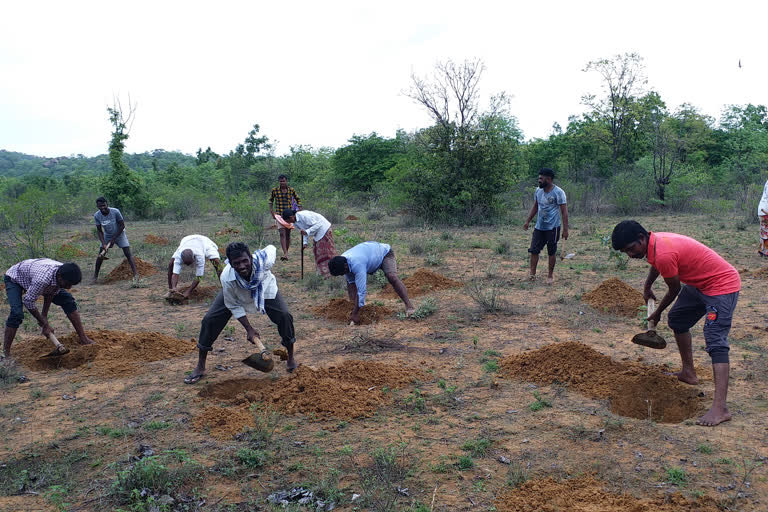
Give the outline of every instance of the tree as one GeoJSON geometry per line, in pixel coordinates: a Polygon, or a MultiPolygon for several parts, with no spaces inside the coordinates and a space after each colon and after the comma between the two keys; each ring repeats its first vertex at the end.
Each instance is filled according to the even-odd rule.
{"type": "Polygon", "coordinates": [[[609,129],[609,138],[606,142],[610,145],[611,153],[612,171],[616,172],[621,154],[624,149],[630,134],[634,128],[633,105],[637,96],[641,95],[644,86],[647,82],[641,57],[634,53],[626,53],[622,55],[617,55],[610,59],[601,59],[589,62],[583,71],[587,72],[594,71],[600,74],[603,84],[604,97],[598,99],[595,95],[589,94],[582,97],[582,103],[591,108],[593,116],[605,122],[609,129]]]}
{"type": "Polygon", "coordinates": [[[151,203],[140,177],[128,167],[124,160],[125,141],[128,139],[135,113],[136,105],[131,103],[129,98],[127,117],[124,113],[119,99],[115,99],[112,107],[106,107],[113,130],[109,146],[109,159],[111,166],[111,172],[103,179],[102,187],[104,194],[112,205],[118,208],[131,210],[140,216],[148,215],[151,203]]]}
{"type": "Polygon", "coordinates": [[[250,131],[242,144],[238,144],[234,150],[230,152],[227,158],[229,169],[228,184],[231,191],[235,191],[240,186],[247,184],[251,167],[258,161],[260,153],[270,151],[272,147],[267,136],[258,136],[260,129],[259,124],[254,124],[252,130],[250,131]]]}
{"type": "Polygon", "coordinates": [[[339,177],[344,187],[350,190],[361,191],[370,191],[378,184],[386,180],[386,171],[395,166],[400,157],[405,154],[405,134],[399,130],[394,139],[383,138],[374,132],[367,136],[355,135],[348,140],[349,144],[339,148],[335,151],[332,163],[335,175],[339,177]]]}

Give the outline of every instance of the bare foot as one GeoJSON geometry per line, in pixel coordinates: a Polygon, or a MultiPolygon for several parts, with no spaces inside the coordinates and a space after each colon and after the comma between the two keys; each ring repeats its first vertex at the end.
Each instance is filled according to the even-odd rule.
{"type": "Polygon", "coordinates": [[[299,365],[292,356],[287,362],[287,372],[292,373],[299,365]]]}
{"type": "Polygon", "coordinates": [[[287,255],[284,255],[280,257],[280,260],[285,261],[289,260],[288,259],[287,255]]]}
{"type": "Polygon", "coordinates": [[[677,377],[680,381],[690,385],[698,385],[699,383],[698,379],[695,374],[691,373],[685,373],[681,371],[679,372],[665,372],[663,374],[677,377]]]}
{"type": "Polygon", "coordinates": [[[415,311],[415,308],[411,306],[411,307],[406,308],[406,312],[405,313],[406,317],[410,317],[415,311]]]}
{"type": "Polygon", "coordinates": [[[83,338],[82,337],[79,341],[79,344],[84,345],[89,345],[94,344],[94,341],[88,337],[87,336],[83,338]]]}
{"type": "Polygon", "coordinates": [[[547,279],[547,285],[552,285],[554,282],[554,280],[552,276],[549,276],[547,279]]]}
{"type": "Polygon", "coordinates": [[[536,279],[536,275],[534,274],[529,274],[528,279],[530,281],[535,281],[536,279]]]}
{"type": "Polygon", "coordinates": [[[714,410],[712,407],[706,414],[699,418],[696,422],[697,425],[706,426],[712,427],[724,422],[730,421],[733,418],[727,409],[723,410],[714,410]]]}

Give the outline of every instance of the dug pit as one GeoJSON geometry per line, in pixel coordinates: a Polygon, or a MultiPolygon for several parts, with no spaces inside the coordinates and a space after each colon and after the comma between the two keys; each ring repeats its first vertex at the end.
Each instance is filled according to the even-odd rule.
{"type": "MultiPolygon", "coordinates": [[[[123,259],[123,261],[109,273],[105,279],[105,283],[111,283],[119,281],[133,279],[133,274],[127,259],[123,259]]],[[[157,269],[149,263],[134,256],[137,271],[140,277],[145,277],[153,275],[157,273],[157,269]]]]}
{"type": "Polygon", "coordinates": [[[593,398],[609,400],[611,411],[618,415],[640,419],[649,419],[663,423],[679,423],[700,413],[704,407],[699,388],[683,384],[673,376],[664,375],[659,367],[650,367],[635,363],[619,363],[587,346],[576,342],[564,342],[545,346],[540,349],[508,357],[502,360],[502,374],[507,377],[543,385],[561,384],[572,390],[593,398]]]}
{"type": "Polygon", "coordinates": [[[59,339],[71,351],[67,354],[59,357],[39,359],[43,355],[49,353],[53,347],[47,339],[39,337],[14,344],[13,354],[22,366],[33,370],[46,371],[61,369],[77,369],[79,375],[86,377],[117,377],[137,373],[144,363],[172,358],[188,354],[195,350],[195,344],[155,332],[144,332],[130,333],[119,331],[100,330],[86,332],[95,343],[91,345],[79,345],[76,333],[71,333],[59,339]]]}
{"type": "MultiPolygon", "coordinates": [[[[175,304],[190,303],[199,303],[213,300],[217,295],[220,289],[219,287],[210,285],[198,285],[191,293],[186,301],[171,301],[175,304]]],[[[192,285],[188,284],[179,287],[178,290],[182,293],[186,292],[192,285]]]]}
{"type": "Polygon", "coordinates": [[[557,512],[561,511],[580,512],[683,512],[693,511],[702,512],[716,512],[720,510],[712,498],[702,497],[692,502],[679,493],[661,495],[646,499],[637,498],[629,494],[623,494],[607,491],[606,484],[591,477],[587,476],[557,481],[551,478],[529,480],[513,490],[502,493],[494,502],[495,508],[498,512],[557,512]]]}
{"type": "MultiPolygon", "coordinates": [[[[414,274],[402,280],[407,290],[409,297],[414,297],[430,293],[435,291],[454,288],[461,287],[463,283],[451,279],[426,269],[421,268],[417,270],[414,274]]],[[[382,293],[382,296],[394,298],[398,297],[393,288],[388,284],[382,293]]]]}
{"type": "MultiPolygon", "coordinates": [[[[352,303],[343,298],[336,298],[330,300],[327,305],[311,308],[316,315],[330,320],[347,323],[350,315],[354,308],[352,303]]],[[[394,314],[394,310],[384,306],[372,304],[368,304],[359,309],[360,317],[360,324],[370,324],[381,321],[386,318],[390,317],[394,314]]]]}
{"type": "Polygon", "coordinates": [[[595,289],[583,295],[582,300],[597,310],[603,312],[607,312],[622,316],[631,317],[636,317],[640,308],[645,304],[643,294],[617,278],[612,278],[603,282],[595,289]]]}
{"type": "Polygon", "coordinates": [[[370,416],[378,409],[393,402],[392,392],[383,393],[382,388],[396,388],[408,385],[417,379],[423,379],[425,375],[422,370],[377,362],[348,360],[338,366],[316,369],[301,365],[292,375],[275,379],[261,378],[235,379],[207,385],[198,393],[202,397],[229,401],[236,406],[257,403],[272,407],[286,415],[303,414],[318,419],[349,419],[370,416]]]}

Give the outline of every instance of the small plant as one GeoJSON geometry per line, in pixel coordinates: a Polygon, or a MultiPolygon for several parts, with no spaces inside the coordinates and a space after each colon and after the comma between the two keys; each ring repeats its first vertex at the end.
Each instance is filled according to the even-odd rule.
{"type": "Polygon", "coordinates": [[[444,260],[442,258],[439,254],[433,252],[433,253],[428,254],[424,261],[425,265],[434,267],[438,266],[442,266],[444,264],[444,260]]]}
{"type": "Polygon", "coordinates": [[[478,279],[473,279],[464,286],[467,293],[484,312],[491,313],[496,313],[508,309],[506,303],[500,295],[501,288],[500,284],[496,283],[487,284],[478,279]]]}
{"type": "Polygon", "coordinates": [[[424,253],[425,249],[421,242],[416,241],[412,242],[411,242],[409,246],[409,250],[412,255],[420,255],[424,253]]]}
{"type": "Polygon", "coordinates": [[[202,466],[186,457],[182,461],[178,460],[178,453],[146,457],[136,462],[123,471],[119,471],[110,491],[111,498],[119,504],[130,504],[133,510],[146,510],[155,505],[159,496],[166,495],[173,496],[181,486],[190,481],[200,479],[205,471],[202,466]]]}
{"type": "Polygon", "coordinates": [[[31,398],[37,400],[35,399],[45,398],[49,395],[39,387],[35,387],[31,389],[30,394],[31,398]]]}
{"type": "Polygon", "coordinates": [[[490,359],[484,363],[483,368],[487,373],[493,373],[497,372],[499,367],[498,362],[498,360],[494,359],[490,359]]]}
{"type": "MultiPolygon", "coordinates": [[[[430,316],[435,313],[438,309],[437,301],[433,298],[427,298],[422,302],[410,316],[410,318],[417,320],[421,320],[430,316]]],[[[404,319],[406,318],[405,313],[401,312],[397,314],[399,318],[404,319]]]]}
{"type": "Polygon", "coordinates": [[[696,451],[703,454],[710,454],[713,452],[713,448],[710,444],[706,443],[701,443],[696,447],[696,451]]]}
{"type": "Polygon", "coordinates": [[[310,291],[314,291],[320,289],[323,285],[325,280],[322,276],[314,272],[307,275],[302,282],[305,288],[310,291]]]}
{"type": "Polygon", "coordinates": [[[19,368],[14,359],[8,358],[0,360],[0,389],[8,388],[18,383],[18,380],[21,375],[19,368]]]}
{"type": "Polygon", "coordinates": [[[414,388],[414,390],[405,398],[403,402],[406,408],[418,413],[426,412],[427,408],[426,405],[426,401],[421,392],[418,388],[414,388]]]}
{"type": "Polygon", "coordinates": [[[461,447],[462,450],[469,452],[472,457],[482,457],[486,454],[492,443],[490,440],[483,438],[475,440],[470,440],[464,443],[461,447]]]}
{"type": "Polygon", "coordinates": [[[507,475],[506,481],[507,485],[514,488],[520,486],[528,480],[528,471],[520,462],[516,461],[510,465],[507,475]]]}
{"type": "Polygon", "coordinates": [[[169,428],[173,426],[173,424],[169,422],[161,421],[151,421],[144,424],[143,427],[146,430],[153,431],[164,430],[169,428]]]}
{"type": "Polygon", "coordinates": [[[239,462],[239,463],[248,468],[255,468],[263,466],[269,459],[268,453],[264,450],[247,448],[242,448],[236,452],[235,456],[239,462]]]}
{"type": "Polygon", "coordinates": [[[551,402],[546,399],[541,397],[540,393],[538,391],[534,391],[533,394],[535,401],[531,403],[528,407],[531,411],[535,412],[543,409],[552,407],[551,402]]]}
{"type": "Polygon", "coordinates": [[[495,252],[498,254],[503,255],[509,254],[511,245],[509,241],[507,240],[502,240],[497,244],[495,248],[495,252]]]}
{"type": "Polygon", "coordinates": [[[466,470],[470,469],[474,467],[474,462],[471,456],[465,455],[463,455],[459,457],[456,464],[460,470],[466,470]]]}
{"type": "Polygon", "coordinates": [[[687,476],[684,469],[677,467],[671,467],[666,469],[665,476],[666,474],[666,479],[671,485],[680,486],[684,486],[687,482],[687,476]]]}
{"type": "Polygon", "coordinates": [[[629,257],[622,252],[614,249],[611,246],[609,249],[609,255],[608,259],[610,263],[611,260],[615,260],[615,268],[618,270],[626,270],[629,262],[629,257]]]}
{"type": "Polygon", "coordinates": [[[450,241],[454,239],[454,237],[452,233],[448,232],[442,232],[440,236],[441,240],[446,241],[450,241]]]}
{"type": "Polygon", "coordinates": [[[378,210],[374,210],[369,212],[368,211],[367,218],[369,221],[376,221],[381,220],[385,216],[384,212],[378,210]]]}

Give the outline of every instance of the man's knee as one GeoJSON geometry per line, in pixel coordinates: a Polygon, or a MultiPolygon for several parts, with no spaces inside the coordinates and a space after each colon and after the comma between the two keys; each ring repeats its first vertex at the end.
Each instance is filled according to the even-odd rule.
{"type": "Polygon", "coordinates": [[[8,318],[6,322],[6,327],[16,329],[23,323],[24,315],[23,309],[12,308],[8,318]]]}
{"type": "Polygon", "coordinates": [[[710,356],[713,364],[725,363],[729,363],[729,345],[717,345],[710,347],[708,346],[706,350],[710,356]]]}

